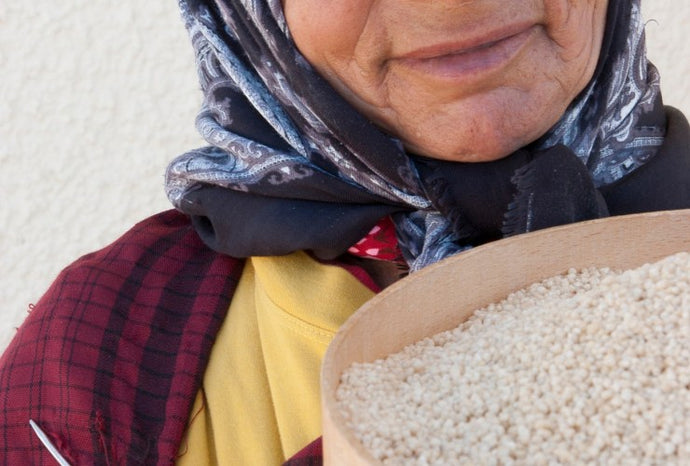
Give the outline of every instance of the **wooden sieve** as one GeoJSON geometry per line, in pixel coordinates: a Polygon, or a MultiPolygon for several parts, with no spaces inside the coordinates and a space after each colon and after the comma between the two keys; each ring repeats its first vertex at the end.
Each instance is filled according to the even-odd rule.
{"type": "Polygon", "coordinates": [[[342,372],[354,362],[369,362],[399,351],[406,346],[431,335],[457,327],[476,310],[490,303],[500,301],[512,292],[551,276],[566,272],[569,268],[608,267],[615,269],[634,268],[680,251],[690,251],[690,209],[629,215],[589,221],[542,230],[501,240],[472,249],[428,267],[394,284],[363,305],[339,330],[327,351],[322,365],[321,382],[324,465],[329,466],[340,465],[355,466],[380,464],[364,448],[347,427],[336,406],[335,393],[342,372]]]}

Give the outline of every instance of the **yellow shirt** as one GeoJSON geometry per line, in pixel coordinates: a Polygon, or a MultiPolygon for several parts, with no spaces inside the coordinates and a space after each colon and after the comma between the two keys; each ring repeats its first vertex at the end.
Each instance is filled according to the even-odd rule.
{"type": "Polygon", "coordinates": [[[227,316],[214,343],[202,385],[192,410],[188,432],[181,445],[178,465],[278,465],[321,435],[320,416],[319,373],[322,357],[336,330],[353,312],[374,294],[347,271],[339,267],[321,264],[299,251],[288,256],[252,258],[248,260],[234,296],[227,316]]]}

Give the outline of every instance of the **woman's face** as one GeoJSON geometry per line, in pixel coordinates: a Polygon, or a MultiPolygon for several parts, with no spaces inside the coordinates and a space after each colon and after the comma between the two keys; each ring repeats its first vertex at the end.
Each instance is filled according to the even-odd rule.
{"type": "Polygon", "coordinates": [[[431,157],[460,161],[487,161],[501,158],[543,135],[560,117],[568,105],[590,80],[597,62],[605,24],[607,0],[283,0],[286,19],[296,45],[317,70],[352,104],[377,124],[402,140],[410,151],[431,157]]]}

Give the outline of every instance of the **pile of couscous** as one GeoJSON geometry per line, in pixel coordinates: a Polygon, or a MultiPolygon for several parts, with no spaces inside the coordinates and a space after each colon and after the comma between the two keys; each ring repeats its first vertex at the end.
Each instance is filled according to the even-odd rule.
{"type": "Polygon", "coordinates": [[[485,464],[690,464],[690,254],[680,253],[655,263],[619,273],[606,269],[575,270],[537,283],[477,312],[458,328],[423,340],[383,360],[351,366],[343,375],[335,397],[348,425],[373,456],[385,464],[418,465],[485,464]]]}

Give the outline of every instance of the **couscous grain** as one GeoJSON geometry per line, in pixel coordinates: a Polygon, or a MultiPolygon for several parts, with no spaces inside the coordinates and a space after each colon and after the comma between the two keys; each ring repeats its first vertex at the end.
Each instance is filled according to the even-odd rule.
{"type": "Polygon", "coordinates": [[[690,464],[690,254],[680,253],[624,273],[603,269],[573,270],[537,283],[479,311],[456,329],[422,340],[383,360],[351,366],[343,375],[336,395],[341,412],[360,441],[382,464],[419,465],[483,464],[690,464]]]}

